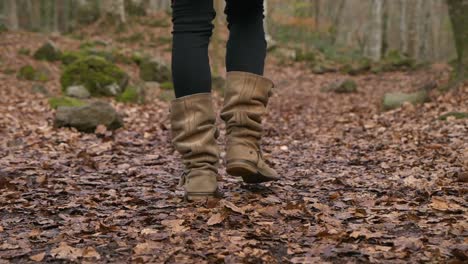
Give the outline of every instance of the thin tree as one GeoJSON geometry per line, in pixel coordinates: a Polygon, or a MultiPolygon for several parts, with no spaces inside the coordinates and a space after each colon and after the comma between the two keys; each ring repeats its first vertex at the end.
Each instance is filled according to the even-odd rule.
{"type": "Polygon", "coordinates": [[[455,39],[456,47],[458,55],[457,60],[455,86],[465,80],[466,80],[468,73],[468,7],[468,0],[448,0],[450,16],[452,22],[455,39]]]}

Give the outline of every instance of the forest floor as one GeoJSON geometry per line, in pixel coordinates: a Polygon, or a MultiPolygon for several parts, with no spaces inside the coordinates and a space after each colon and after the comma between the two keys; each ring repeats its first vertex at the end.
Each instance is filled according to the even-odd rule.
{"type": "MultiPolygon", "coordinates": [[[[468,85],[449,92],[432,91],[432,101],[418,106],[405,105],[399,109],[383,112],[380,105],[383,94],[390,91],[411,91],[430,81],[438,82],[447,75],[446,68],[439,65],[416,71],[367,74],[351,77],[337,73],[314,75],[300,63],[280,64],[270,57],[266,74],[274,79],[276,86],[265,122],[264,153],[282,176],[282,181],[260,185],[248,185],[220,170],[224,199],[190,203],[182,201],[183,190],[177,186],[182,167],[170,143],[168,102],[155,98],[143,105],[111,102],[124,115],[125,127],[112,133],[84,134],[71,129],[53,127],[54,112],[49,106],[45,95],[32,91],[32,82],[17,80],[15,74],[6,73],[5,69],[17,69],[26,64],[39,64],[49,69],[54,78],[45,84],[51,94],[59,94],[60,64],[35,61],[18,53],[21,48],[36,49],[47,37],[31,33],[5,33],[0,42],[1,67],[0,84],[0,263],[56,262],[141,263],[410,263],[424,262],[466,263],[468,256],[467,174],[468,170],[468,119],[438,120],[439,116],[451,111],[468,112],[468,85]],[[342,78],[351,78],[358,83],[358,92],[353,94],[323,93],[320,89],[342,78]]],[[[66,37],[52,36],[60,47],[77,47],[80,42],[66,37]]],[[[124,65],[134,78],[137,67],[124,65]]],[[[218,111],[222,100],[216,92],[218,111]]],[[[223,133],[218,141],[223,144],[223,133]]]]}

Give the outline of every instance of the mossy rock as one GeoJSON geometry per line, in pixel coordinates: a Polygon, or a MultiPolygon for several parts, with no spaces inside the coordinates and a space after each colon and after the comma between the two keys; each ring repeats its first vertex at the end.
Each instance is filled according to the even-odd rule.
{"type": "Polygon", "coordinates": [[[171,80],[171,72],[169,67],[162,59],[156,58],[146,59],[141,62],[139,66],[140,70],[140,78],[144,81],[150,82],[153,81],[163,83],[171,80]]]}
{"type": "Polygon", "coordinates": [[[17,75],[17,78],[21,80],[36,81],[38,81],[45,82],[49,80],[49,76],[47,71],[44,69],[36,69],[30,65],[26,65],[26,66],[21,67],[17,75]]]}
{"type": "Polygon", "coordinates": [[[119,101],[125,103],[134,103],[143,104],[145,101],[145,90],[140,86],[135,86],[129,85],[122,94],[117,97],[117,101],[119,101]]]}
{"type": "Polygon", "coordinates": [[[331,84],[327,87],[323,89],[322,88],[322,92],[326,92],[345,93],[353,93],[357,92],[357,87],[358,87],[357,83],[354,80],[348,79],[340,81],[336,82],[335,82],[331,84]]]}
{"type": "Polygon", "coordinates": [[[117,94],[120,94],[124,90],[128,83],[129,77],[124,71],[114,64],[100,57],[94,56],[88,56],[74,62],[66,67],[61,77],[61,83],[63,91],[68,87],[75,85],[84,85],[93,96],[113,96],[116,94],[109,93],[108,87],[115,84],[118,85],[118,89],[117,94]]]}
{"type": "Polygon", "coordinates": [[[34,54],[33,57],[38,60],[55,61],[60,60],[62,55],[62,53],[58,47],[52,42],[48,41],[40,47],[34,54]]]}
{"type": "Polygon", "coordinates": [[[372,66],[370,61],[365,59],[354,63],[348,63],[341,67],[340,71],[344,73],[346,73],[350,75],[358,75],[363,74],[369,71],[370,71],[372,66]]]}
{"type": "Polygon", "coordinates": [[[86,102],[84,102],[80,100],[75,98],[69,97],[63,96],[65,97],[58,97],[50,98],[49,100],[49,104],[51,108],[56,109],[59,107],[77,107],[86,105],[86,102]]]}
{"type": "Polygon", "coordinates": [[[390,110],[395,109],[402,106],[405,103],[410,103],[415,105],[427,102],[430,100],[428,92],[425,90],[415,92],[411,93],[404,93],[400,92],[390,93],[385,94],[383,100],[383,106],[384,110],[390,110]]]}
{"type": "Polygon", "coordinates": [[[64,65],[68,65],[73,63],[74,62],[87,56],[86,52],[80,51],[64,51],[61,57],[61,61],[64,65]]]}
{"type": "Polygon", "coordinates": [[[467,119],[468,117],[468,112],[450,112],[440,116],[439,119],[440,120],[446,120],[450,117],[452,117],[456,119],[467,119]]]}

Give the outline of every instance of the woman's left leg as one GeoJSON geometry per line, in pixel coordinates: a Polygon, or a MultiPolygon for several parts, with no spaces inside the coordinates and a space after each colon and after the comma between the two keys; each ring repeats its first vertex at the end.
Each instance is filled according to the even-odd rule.
{"type": "Polygon", "coordinates": [[[265,34],[263,26],[263,0],[227,0],[226,11],[230,33],[227,48],[226,62],[227,72],[227,85],[225,93],[224,107],[221,112],[221,118],[226,122],[227,132],[226,163],[226,170],[228,174],[235,176],[241,176],[246,183],[257,183],[278,180],[279,176],[274,169],[267,165],[261,153],[260,143],[263,131],[262,124],[262,117],[266,114],[268,101],[273,84],[270,80],[262,76],[266,54],[266,47],[265,34]]]}

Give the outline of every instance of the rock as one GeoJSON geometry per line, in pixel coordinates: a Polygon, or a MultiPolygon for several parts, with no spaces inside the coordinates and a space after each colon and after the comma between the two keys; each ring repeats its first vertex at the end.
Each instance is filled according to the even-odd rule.
{"type": "Polygon", "coordinates": [[[423,103],[429,101],[429,96],[427,91],[426,90],[422,90],[412,93],[401,93],[403,92],[389,93],[385,94],[383,100],[383,106],[384,110],[389,110],[397,108],[401,106],[406,102],[413,104],[413,105],[423,103]]]}
{"type": "Polygon", "coordinates": [[[55,61],[60,60],[61,58],[62,53],[61,52],[52,41],[48,41],[40,47],[34,54],[34,58],[38,60],[55,61]]]}
{"type": "Polygon", "coordinates": [[[49,96],[50,94],[46,87],[42,85],[38,84],[34,84],[32,87],[32,91],[35,93],[44,94],[42,95],[49,96]]]}
{"type": "Polygon", "coordinates": [[[88,56],[74,62],[66,67],[61,77],[61,81],[62,89],[64,90],[68,87],[76,85],[82,85],[94,96],[114,96],[119,94],[124,90],[128,83],[129,77],[125,72],[116,65],[100,57],[94,56],[88,56]]]}
{"type": "Polygon", "coordinates": [[[121,94],[123,89],[117,83],[113,83],[109,85],[106,85],[104,88],[104,93],[108,95],[116,96],[120,94],[121,94]]]}
{"type": "Polygon", "coordinates": [[[327,87],[324,89],[322,89],[323,92],[327,92],[344,93],[353,93],[357,92],[357,85],[355,81],[350,79],[345,79],[347,80],[342,80],[331,84],[327,87]]]}
{"type": "Polygon", "coordinates": [[[297,56],[297,51],[294,49],[279,47],[275,49],[275,53],[279,58],[292,61],[296,61],[298,59],[297,56]]]}
{"type": "Polygon", "coordinates": [[[151,59],[146,59],[142,61],[139,65],[140,71],[140,78],[144,81],[154,81],[162,83],[162,82],[166,82],[171,80],[171,72],[169,66],[164,62],[161,59],[155,58],[151,59]]]}
{"type": "Polygon", "coordinates": [[[334,72],[337,72],[338,70],[337,68],[331,65],[324,63],[317,63],[319,64],[314,64],[312,67],[312,72],[315,74],[322,74],[334,72]]]}
{"type": "Polygon", "coordinates": [[[54,123],[56,127],[73,127],[82,132],[90,133],[94,132],[98,125],[104,125],[108,129],[113,130],[123,126],[123,120],[112,106],[107,103],[98,101],[88,105],[77,107],[59,107],[57,110],[54,123]]]}
{"type": "Polygon", "coordinates": [[[66,88],[65,94],[70,97],[73,97],[83,99],[89,98],[91,95],[87,89],[82,85],[76,85],[66,88]]]}
{"type": "Polygon", "coordinates": [[[61,106],[74,107],[82,106],[86,105],[86,103],[78,99],[69,97],[54,97],[49,99],[49,104],[51,108],[56,109],[61,106]]]}
{"type": "Polygon", "coordinates": [[[126,103],[134,103],[143,104],[145,101],[145,97],[146,93],[144,87],[143,87],[139,85],[137,86],[128,86],[125,90],[117,99],[118,101],[126,103]]]}
{"type": "Polygon", "coordinates": [[[468,118],[468,112],[450,112],[440,116],[439,119],[440,120],[446,120],[451,118],[456,119],[464,119],[468,118]]]}

